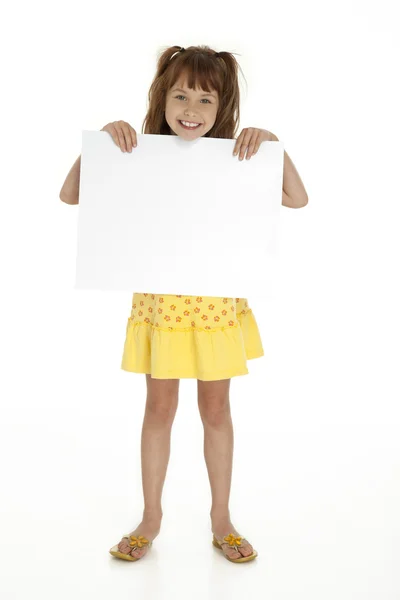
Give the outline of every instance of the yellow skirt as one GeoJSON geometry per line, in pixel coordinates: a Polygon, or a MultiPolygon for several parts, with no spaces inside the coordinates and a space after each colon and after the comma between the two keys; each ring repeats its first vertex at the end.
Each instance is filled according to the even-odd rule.
{"type": "Polygon", "coordinates": [[[220,380],[242,375],[248,374],[247,360],[263,356],[264,352],[257,323],[246,299],[236,298],[181,296],[133,293],[131,314],[128,319],[121,368],[130,372],[151,374],[152,378],[166,379],[194,378],[206,381],[220,380]]]}

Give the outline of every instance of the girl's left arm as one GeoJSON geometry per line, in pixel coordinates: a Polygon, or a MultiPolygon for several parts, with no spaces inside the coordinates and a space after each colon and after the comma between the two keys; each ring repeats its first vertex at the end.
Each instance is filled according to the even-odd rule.
{"type": "MultiPolygon", "coordinates": [[[[308,202],[308,196],[299,174],[296,169],[294,164],[285,150],[284,153],[283,181],[282,190],[282,205],[292,208],[300,208],[306,206],[308,202]]],[[[278,137],[269,131],[270,136],[269,137],[271,141],[279,141],[278,137]]]]}
{"type": "Polygon", "coordinates": [[[308,196],[304,186],[294,164],[290,158],[286,151],[284,151],[284,161],[282,193],[282,205],[292,208],[300,208],[306,206],[308,202],[308,196]]]}
{"type": "MultiPolygon", "coordinates": [[[[284,151],[284,159],[282,193],[282,205],[292,208],[301,208],[308,204],[308,196],[300,177],[292,161],[286,151],[284,151]]],[[[279,141],[278,137],[270,131],[263,129],[250,127],[243,129],[236,142],[234,150],[234,155],[239,154],[239,160],[243,160],[245,153],[248,160],[253,154],[255,154],[263,141],[279,141]]]]}

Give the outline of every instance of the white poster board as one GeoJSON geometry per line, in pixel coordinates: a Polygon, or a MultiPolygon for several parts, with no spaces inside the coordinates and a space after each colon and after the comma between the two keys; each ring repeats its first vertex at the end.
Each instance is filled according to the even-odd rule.
{"type": "Polygon", "coordinates": [[[282,142],[263,142],[257,153],[247,160],[232,155],[237,140],[200,137],[189,141],[173,135],[137,134],[138,145],[130,153],[121,151],[107,131],[83,131],[79,201],[78,238],[75,289],[122,290],[144,293],[233,297],[246,297],[265,293],[273,279],[279,253],[278,234],[282,192],[284,147],[282,142]]]}

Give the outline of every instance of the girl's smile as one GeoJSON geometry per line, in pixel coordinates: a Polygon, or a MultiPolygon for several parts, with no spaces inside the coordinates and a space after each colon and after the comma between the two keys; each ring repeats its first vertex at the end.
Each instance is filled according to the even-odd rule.
{"type": "MultiPolygon", "coordinates": [[[[194,130],[198,129],[201,125],[201,123],[200,123],[196,125],[188,126],[184,124],[181,120],[178,120],[178,122],[181,126],[182,127],[187,130],[194,130]]],[[[188,123],[188,121],[184,121],[187,123],[188,123]]]]}

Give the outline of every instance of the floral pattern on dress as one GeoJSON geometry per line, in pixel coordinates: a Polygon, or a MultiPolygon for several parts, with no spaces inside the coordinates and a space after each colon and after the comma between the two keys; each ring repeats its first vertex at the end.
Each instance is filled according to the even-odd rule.
{"type": "Polygon", "coordinates": [[[129,319],[137,324],[150,325],[158,329],[169,331],[186,331],[193,330],[218,331],[231,327],[237,327],[241,318],[251,311],[247,299],[237,298],[171,295],[164,295],[133,293],[132,307],[129,319]]]}

